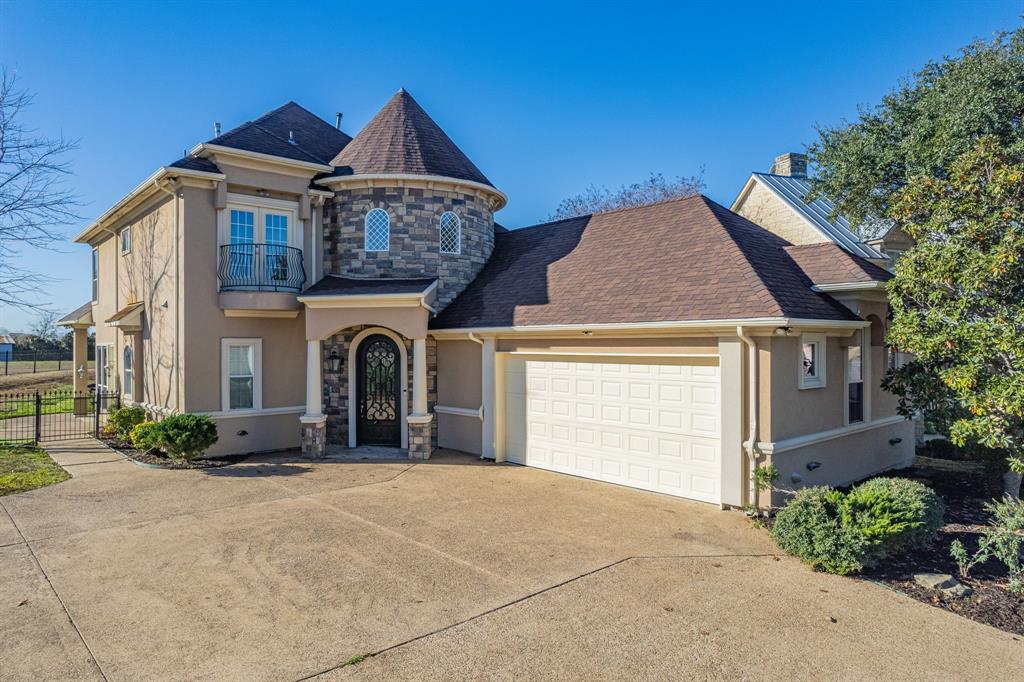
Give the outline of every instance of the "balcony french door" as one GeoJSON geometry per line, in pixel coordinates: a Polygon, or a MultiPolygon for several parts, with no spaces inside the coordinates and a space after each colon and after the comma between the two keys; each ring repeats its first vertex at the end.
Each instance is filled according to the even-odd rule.
{"type": "MultiPolygon", "coordinates": [[[[253,290],[298,291],[306,281],[301,246],[301,231],[295,221],[295,212],[289,209],[264,206],[233,205],[229,203],[220,256],[219,274],[221,290],[253,290]]],[[[288,203],[264,200],[280,206],[288,203]]]]}

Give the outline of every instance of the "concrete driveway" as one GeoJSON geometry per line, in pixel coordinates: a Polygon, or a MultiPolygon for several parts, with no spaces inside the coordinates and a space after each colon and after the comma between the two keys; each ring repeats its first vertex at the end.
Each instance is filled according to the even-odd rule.
{"type": "Polygon", "coordinates": [[[272,460],[205,471],[167,471],[142,468],[88,441],[52,451],[74,478],[48,488],[0,499],[0,675],[3,679],[216,680],[381,679],[547,679],[788,678],[1009,679],[1024,676],[1024,641],[867,583],[813,573],[789,558],[777,556],[768,538],[737,514],[672,498],[515,466],[493,465],[450,453],[423,464],[272,460]]]}

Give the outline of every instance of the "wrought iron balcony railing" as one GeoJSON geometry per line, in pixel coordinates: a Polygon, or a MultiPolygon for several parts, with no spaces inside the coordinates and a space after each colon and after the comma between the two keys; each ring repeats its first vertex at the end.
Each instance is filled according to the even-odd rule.
{"type": "Polygon", "coordinates": [[[219,272],[220,290],[278,291],[300,291],[306,279],[303,261],[303,253],[301,249],[273,244],[252,244],[232,244],[220,246],[219,272]]]}

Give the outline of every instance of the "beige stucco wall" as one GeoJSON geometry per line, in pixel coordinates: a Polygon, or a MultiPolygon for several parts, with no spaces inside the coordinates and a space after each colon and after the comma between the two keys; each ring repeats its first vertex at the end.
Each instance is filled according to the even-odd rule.
{"type": "Polygon", "coordinates": [[[135,389],[132,396],[135,401],[174,408],[176,401],[176,374],[178,366],[174,343],[176,320],[175,292],[178,279],[174,258],[174,205],[169,196],[161,195],[111,225],[114,234],[106,233],[96,245],[99,256],[99,283],[96,303],[93,308],[97,344],[111,345],[110,360],[116,379],[112,384],[123,391],[123,355],[125,347],[130,345],[134,352],[135,389]],[[138,335],[108,326],[104,322],[125,306],[140,302],[144,304],[143,329],[138,335]],[[127,253],[121,253],[120,231],[131,225],[131,250],[127,253]]]}
{"type": "Polygon", "coordinates": [[[216,418],[219,441],[207,452],[212,455],[223,454],[245,454],[253,452],[263,452],[293,448],[297,447],[299,442],[299,413],[222,418],[216,418]]]}
{"type": "Polygon", "coordinates": [[[825,235],[811,226],[786,204],[756,180],[751,190],[734,209],[735,212],[776,234],[795,245],[818,243],[829,241],[825,235]]]}
{"type": "MultiPolygon", "coordinates": [[[[297,318],[242,318],[226,317],[220,307],[217,289],[217,216],[213,190],[185,186],[183,192],[183,242],[188,245],[183,251],[183,298],[184,398],[184,412],[217,411],[221,409],[221,338],[262,338],[262,401],[264,409],[304,405],[306,360],[305,321],[301,312],[297,318]]],[[[298,427],[290,430],[294,444],[298,444],[298,427]]]]}
{"type": "MultiPolygon", "coordinates": [[[[481,345],[469,340],[442,340],[437,342],[437,404],[441,406],[463,408],[475,410],[481,406],[482,398],[481,390],[482,384],[481,345]]],[[[478,454],[482,452],[482,423],[477,417],[437,413],[438,433],[438,446],[478,454]]]]}
{"type": "Polygon", "coordinates": [[[914,455],[914,441],[913,422],[906,420],[897,420],[883,426],[784,452],[773,454],[770,459],[779,471],[778,488],[771,496],[772,504],[780,505],[791,491],[802,487],[818,485],[846,485],[883,471],[910,466],[914,455]],[[811,470],[807,469],[807,464],[813,462],[821,465],[811,470]]]}

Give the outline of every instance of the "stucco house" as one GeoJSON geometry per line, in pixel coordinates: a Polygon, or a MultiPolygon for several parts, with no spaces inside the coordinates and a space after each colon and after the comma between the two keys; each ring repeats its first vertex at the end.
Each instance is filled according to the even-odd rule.
{"type": "Polygon", "coordinates": [[[426,458],[439,447],[717,504],[740,506],[754,501],[750,472],[755,463],[775,463],[783,486],[846,482],[910,462],[913,427],[895,414],[895,400],[878,386],[886,362],[884,268],[831,242],[795,243],[701,196],[508,230],[494,222],[507,198],[403,89],[353,138],[293,102],[196,146],[187,156],[159,169],[75,238],[93,249],[92,299],[62,321],[76,331],[76,353],[84,353],[86,328],[96,326],[97,382],[156,413],[203,412],[217,420],[221,454],[299,447],[313,458],[335,448],[376,445],[407,449],[409,458],[426,458]]]}

